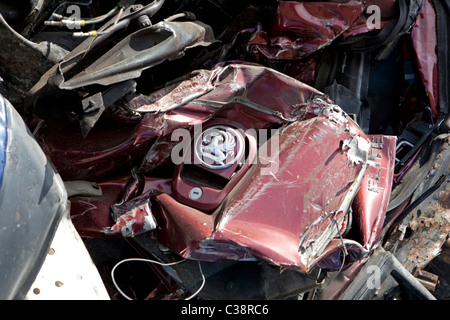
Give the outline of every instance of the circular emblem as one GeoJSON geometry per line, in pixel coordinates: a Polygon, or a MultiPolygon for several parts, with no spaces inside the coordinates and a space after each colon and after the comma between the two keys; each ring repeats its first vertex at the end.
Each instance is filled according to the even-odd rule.
{"type": "Polygon", "coordinates": [[[222,126],[214,126],[203,131],[202,134],[197,137],[194,144],[194,152],[196,163],[199,163],[204,166],[211,169],[223,169],[228,167],[240,160],[244,152],[245,144],[244,138],[237,130],[230,127],[222,126]]]}

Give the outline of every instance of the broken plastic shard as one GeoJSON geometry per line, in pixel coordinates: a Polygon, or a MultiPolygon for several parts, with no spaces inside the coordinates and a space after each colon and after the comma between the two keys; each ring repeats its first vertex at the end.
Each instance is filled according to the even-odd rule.
{"type": "Polygon", "coordinates": [[[120,215],[117,219],[116,224],[110,228],[111,231],[116,232],[120,231],[124,237],[131,237],[137,234],[143,233],[152,230],[156,229],[157,225],[154,217],[152,213],[148,202],[146,202],[133,208],[124,214],[120,215]]]}
{"type": "Polygon", "coordinates": [[[211,71],[207,70],[200,70],[192,73],[180,81],[165,87],[149,95],[143,95],[141,94],[132,99],[129,103],[130,108],[138,112],[166,112],[190,101],[204,94],[213,89],[210,81],[211,71]]]}

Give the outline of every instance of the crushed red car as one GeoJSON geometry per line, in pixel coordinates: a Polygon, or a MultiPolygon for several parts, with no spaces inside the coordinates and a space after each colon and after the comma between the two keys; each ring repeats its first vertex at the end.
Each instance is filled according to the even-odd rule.
{"type": "Polygon", "coordinates": [[[67,1],[0,3],[0,124],[2,174],[0,216],[2,242],[1,257],[14,262],[0,266],[9,281],[0,287],[0,299],[86,299],[92,293],[92,299],[201,300],[245,299],[266,300],[340,300],[448,299],[450,282],[449,125],[449,28],[450,6],[449,0],[291,1],[174,0],[67,1]],[[63,251],[75,261],[57,267],[63,274],[52,275],[51,254],[63,251]],[[18,252],[34,249],[35,255],[12,259],[8,242],[18,252]],[[77,282],[63,281],[83,271],[88,283],[81,288],[77,282]],[[34,232],[17,236],[20,224],[30,225],[34,232]],[[30,179],[14,178],[14,173],[29,169],[30,179]],[[16,138],[27,136],[25,153],[16,138]],[[35,236],[34,247],[24,249],[35,236]],[[27,198],[19,209],[15,203],[27,198]]]}

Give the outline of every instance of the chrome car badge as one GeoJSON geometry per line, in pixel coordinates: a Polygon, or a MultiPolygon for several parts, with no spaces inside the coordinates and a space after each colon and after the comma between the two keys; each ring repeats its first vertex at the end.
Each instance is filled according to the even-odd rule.
{"type": "Polygon", "coordinates": [[[194,148],[195,162],[211,169],[223,169],[228,167],[240,160],[244,152],[245,144],[244,138],[237,130],[230,127],[222,126],[214,126],[203,131],[195,140],[194,148]]]}

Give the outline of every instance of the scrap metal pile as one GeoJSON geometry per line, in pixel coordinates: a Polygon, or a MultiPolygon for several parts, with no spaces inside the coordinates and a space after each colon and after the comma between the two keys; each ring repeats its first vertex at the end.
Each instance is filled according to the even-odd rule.
{"type": "MultiPolygon", "coordinates": [[[[64,183],[70,219],[93,259],[111,299],[448,299],[448,257],[444,254],[450,230],[448,172],[450,161],[449,136],[449,0],[356,0],[316,1],[234,0],[74,1],[41,1],[3,2],[0,6],[0,91],[26,123],[38,145],[64,183]],[[441,275],[432,267],[442,262],[441,275]]],[[[17,215],[10,207],[2,205],[2,215],[17,215]]]]}

